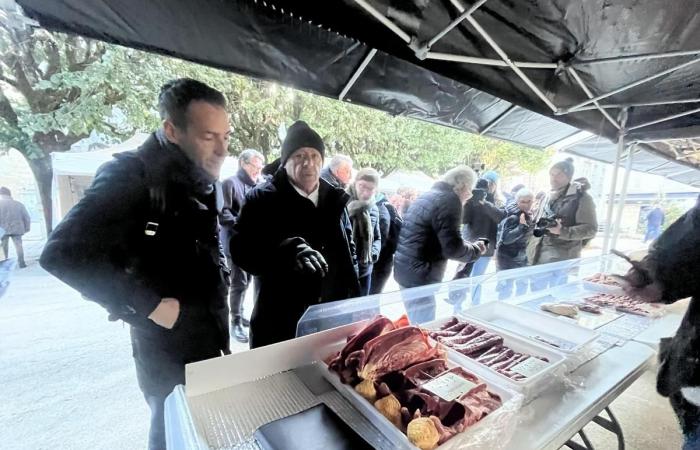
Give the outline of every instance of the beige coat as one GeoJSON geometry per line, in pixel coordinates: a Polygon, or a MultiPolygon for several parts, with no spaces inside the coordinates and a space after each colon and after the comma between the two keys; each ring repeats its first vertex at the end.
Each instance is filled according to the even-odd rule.
{"type": "Polygon", "coordinates": [[[549,213],[562,218],[563,225],[559,236],[547,234],[540,238],[533,237],[529,240],[527,250],[528,262],[533,265],[551,263],[580,257],[584,243],[596,236],[598,227],[595,204],[592,198],[579,183],[572,182],[565,191],[556,192],[551,195],[546,206],[549,213]]]}

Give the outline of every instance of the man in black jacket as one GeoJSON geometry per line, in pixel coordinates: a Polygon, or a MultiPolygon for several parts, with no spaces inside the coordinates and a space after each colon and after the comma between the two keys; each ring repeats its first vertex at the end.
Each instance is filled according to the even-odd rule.
{"type": "Polygon", "coordinates": [[[687,311],[674,337],[670,339],[662,339],[660,345],[657,389],[661,395],[668,397],[681,425],[686,441],[684,448],[690,450],[700,448],[700,342],[700,279],[696,270],[700,265],[700,200],[696,206],[667,228],[651,246],[648,255],[634,266],[623,279],[625,289],[629,295],[651,302],[671,303],[688,297],[692,297],[687,311]]]}
{"type": "Polygon", "coordinates": [[[369,295],[370,289],[373,282],[372,275],[374,263],[378,260],[381,249],[381,238],[379,209],[374,201],[380,177],[376,170],[369,168],[362,168],[357,174],[355,182],[346,190],[350,197],[350,201],[347,206],[352,228],[352,234],[357,256],[360,291],[361,296],[369,295]]]}
{"type": "Polygon", "coordinates": [[[257,187],[249,194],[233,233],[230,244],[233,263],[259,278],[259,290],[251,319],[250,336],[250,347],[255,348],[294,338],[299,320],[309,306],[357,296],[359,292],[357,268],[351,227],[346,208],[349,198],[348,194],[319,178],[323,161],[324,145],[319,135],[304,122],[298,121],[291,126],[282,145],[281,156],[273,179],[257,187]]]}
{"type": "MultiPolygon", "coordinates": [[[[498,224],[496,259],[496,267],[498,271],[523,267],[527,266],[527,260],[526,249],[528,240],[532,234],[534,227],[531,212],[534,196],[528,189],[523,188],[514,195],[514,202],[506,207],[507,217],[498,224]]],[[[513,280],[509,277],[502,277],[499,281],[497,287],[499,294],[499,301],[508,298],[512,295],[514,281],[516,286],[516,295],[521,295],[527,292],[528,279],[513,280]]]]}
{"type": "Polygon", "coordinates": [[[230,129],[224,95],[202,83],[191,79],[178,79],[164,85],[158,99],[164,127],[152,135],[135,151],[122,153],[100,168],[90,189],[51,234],[40,259],[42,267],[84,295],[107,309],[111,320],[122,319],[131,325],[131,338],[139,385],[152,412],[148,449],[165,449],[163,401],[175,386],[185,382],[185,364],[222,355],[229,351],[228,310],[226,301],[228,271],[219,244],[217,219],[221,203],[221,193],[216,181],[228,149],[230,129]]]}
{"type": "MultiPolygon", "coordinates": [[[[476,259],[487,250],[482,242],[468,243],[462,239],[459,228],[463,204],[471,197],[475,175],[472,169],[465,166],[459,166],[445,173],[441,181],[436,183],[430,191],[419,196],[407,212],[400,234],[398,247],[395,255],[394,276],[399,285],[404,289],[442,282],[448,258],[467,263],[476,259]]],[[[435,300],[432,296],[404,301],[411,323],[418,324],[432,320],[435,316],[435,300]]]]}
{"type": "Polygon", "coordinates": [[[220,216],[221,234],[221,240],[227,260],[228,266],[231,272],[229,296],[229,303],[231,311],[232,328],[233,336],[238,342],[248,343],[247,331],[243,328],[249,326],[249,322],[243,317],[243,303],[248,286],[252,281],[252,276],[233,264],[229,250],[229,240],[233,227],[237,221],[242,206],[246,196],[256,185],[260,176],[264,163],[264,156],[255,149],[246,149],[239,156],[238,161],[239,169],[235,175],[225,180],[222,184],[222,188],[224,203],[220,216]]]}

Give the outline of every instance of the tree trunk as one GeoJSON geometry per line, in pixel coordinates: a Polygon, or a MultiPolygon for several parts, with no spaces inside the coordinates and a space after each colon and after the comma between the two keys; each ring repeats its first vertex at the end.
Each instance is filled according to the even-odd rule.
{"type": "Polygon", "coordinates": [[[40,197],[42,205],[47,235],[52,231],[52,180],[53,176],[51,160],[49,155],[38,159],[26,159],[32,171],[39,190],[40,197]]]}

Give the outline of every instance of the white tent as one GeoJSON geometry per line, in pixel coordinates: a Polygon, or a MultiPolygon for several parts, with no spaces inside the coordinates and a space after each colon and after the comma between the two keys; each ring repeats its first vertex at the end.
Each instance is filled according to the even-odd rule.
{"type": "Polygon", "coordinates": [[[430,177],[424,173],[419,171],[408,171],[396,170],[380,180],[379,190],[383,192],[394,193],[401,187],[410,187],[415,189],[420,193],[425,192],[430,190],[436,180],[430,177]]]}
{"type": "MultiPolygon", "coordinates": [[[[145,133],[136,133],[133,137],[123,142],[107,148],[94,151],[80,152],[70,152],[52,153],[53,177],[53,193],[52,198],[54,223],[58,223],[67,213],[83,196],[85,191],[90,185],[99,167],[112,159],[113,154],[136,149],[148,138],[149,134],[145,133]]],[[[223,179],[234,174],[237,169],[237,158],[227,157],[222,168],[221,178],[223,179]]]]}

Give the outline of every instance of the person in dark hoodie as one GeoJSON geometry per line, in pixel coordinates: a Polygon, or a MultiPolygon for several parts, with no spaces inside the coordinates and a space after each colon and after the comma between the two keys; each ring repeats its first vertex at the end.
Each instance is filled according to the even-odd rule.
{"type": "Polygon", "coordinates": [[[272,179],[258,186],[248,194],[230,240],[230,251],[234,264],[258,277],[259,285],[249,333],[250,347],[255,348],[294,338],[299,320],[309,306],[358,296],[359,288],[355,248],[352,238],[352,229],[346,207],[350,197],[344,190],[334,187],[320,177],[325,148],[322,138],[303,121],[297,121],[289,128],[281,149],[281,159],[272,163],[277,169],[272,179]]]}
{"type": "Polygon", "coordinates": [[[185,364],[230,353],[229,346],[227,291],[229,274],[218,237],[218,217],[223,201],[217,179],[228,151],[230,128],[225,99],[221,93],[198,81],[185,78],[170,81],[162,87],[158,100],[163,125],[136,150],[118,154],[99,169],[90,188],[50,235],[40,258],[41,266],[89,299],[103,306],[109,313],[110,320],[122,320],[129,323],[133,353],[139,385],[151,410],[151,418],[148,449],[165,450],[164,401],[176,385],[185,384],[185,364]]]}
{"type": "Polygon", "coordinates": [[[684,450],[700,449],[700,357],[700,278],[697,274],[697,269],[700,265],[700,198],[695,206],[667,228],[651,245],[647,256],[635,264],[621,280],[627,294],[646,301],[670,304],[684,298],[692,297],[685,315],[674,337],[662,339],[660,344],[657,389],[661,395],[668,397],[680,423],[685,439],[684,450]]]}
{"type": "MultiPolygon", "coordinates": [[[[484,274],[495,253],[497,226],[506,215],[505,208],[495,206],[489,199],[494,199],[495,182],[483,178],[478,180],[473,196],[465,204],[462,215],[463,230],[462,235],[466,241],[474,241],[480,238],[485,238],[489,240],[486,252],[475,261],[465,265],[458,270],[455,279],[469,277],[476,277],[484,274]]],[[[476,287],[472,293],[472,304],[478,304],[480,300],[480,288],[476,287]]]]}
{"type": "MultiPolygon", "coordinates": [[[[526,246],[534,227],[531,214],[531,209],[534,199],[533,195],[527,188],[522,188],[515,194],[514,203],[509,204],[506,209],[508,216],[499,223],[498,227],[496,249],[496,267],[498,271],[523,267],[527,266],[526,246]]],[[[508,298],[513,294],[513,279],[503,279],[498,282],[497,288],[500,300],[508,298]]],[[[528,280],[517,279],[516,284],[516,295],[521,295],[527,292],[528,280]]]]}
{"type": "Polygon", "coordinates": [[[354,183],[350,185],[347,191],[350,196],[350,201],[347,206],[352,228],[352,235],[356,250],[358,265],[358,272],[360,287],[360,295],[364,296],[369,295],[372,282],[372,274],[374,263],[378,260],[381,249],[381,238],[379,209],[374,201],[379,182],[379,174],[376,170],[369,168],[363,168],[357,173],[354,183]]]}
{"type": "Polygon", "coordinates": [[[243,312],[243,303],[248,286],[253,283],[253,277],[243,270],[233,264],[229,251],[229,240],[233,227],[237,221],[241,208],[245,201],[245,197],[258,183],[265,160],[261,153],[253,149],[246,149],[239,156],[238,161],[239,169],[235,175],[225,180],[222,184],[224,203],[220,216],[220,224],[221,228],[220,235],[223,248],[227,258],[227,262],[231,273],[229,296],[229,302],[231,313],[232,336],[239,342],[248,343],[247,331],[243,327],[249,327],[249,321],[245,319],[243,312]]]}

